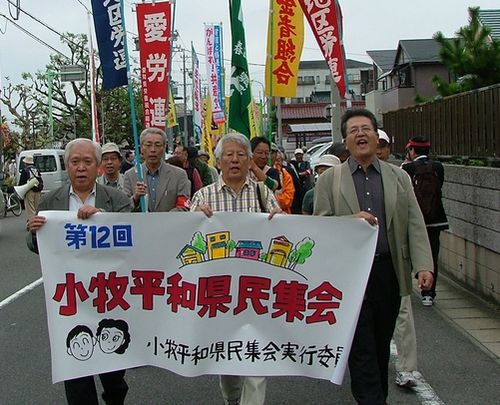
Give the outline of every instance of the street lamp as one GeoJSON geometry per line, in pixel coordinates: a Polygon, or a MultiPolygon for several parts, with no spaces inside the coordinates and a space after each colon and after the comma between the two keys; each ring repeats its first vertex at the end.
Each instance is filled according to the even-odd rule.
{"type": "Polygon", "coordinates": [[[55,76],[59,76],[62,82],[68,82],[81,81],[85,80],[86,75],[86,71],[83,66],[75,65],[67,65],[65,66],[61,66],[61,70],[57,72],[47,68],[48,94],[49,123],[49,133],[51,141],[53,141],[53,115],[52,102],[53,84],[53,80],[55,76]]]}

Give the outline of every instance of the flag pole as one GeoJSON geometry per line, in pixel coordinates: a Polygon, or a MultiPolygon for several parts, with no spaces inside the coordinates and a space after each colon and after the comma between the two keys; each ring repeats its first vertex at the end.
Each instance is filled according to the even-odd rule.
{"type": "Polygon", "coordinates": [[[100,137],[99,133],[97,112],[96,103],[95,75],[95,65],[93,43],[92,39],[91,20],[91,14],[90,10],[87,10],[88,21],[89,37],[89,60],[90,82],[91,101],[92,131],[92,140],[96,143],[100,143],[100,137]]]}
{"type": "MultiPolygon", "coordinates": [[[[268,80],[269,86],[269,97],[267,101],[268,134],[268,138],[269,142],[272,142],[272,121],[273,99],[273,76],[272,78],[273,70],[273,61],[274,45],[273,41],[270,41],[270,45],[268,57],[269,59],[269,76],[268,80]]],[[[270,0],[270,16],[269,20],[270,28],[270,37],[274,39],[274,0],[270,0]]]]}
{"type": "MultiPolygon", "coordinates": [[[[174,48],[173,44],[175,32],[175,26],[176,4],[176,0],[169,0],[172,5],[172,22],[170,40],[170,53],[167,80],[168,78],[167,95],[167,100],[169,100],[167,103],[167,114],[165,118],[167,123],[168,119],[170,106],[170,97],[172,77],[172,63],[174,52],[174,48]]],[[[167,140],[167,151],[173,151],[173,128],[169,128],[166,124],[165,129],[168,133],[167,140]]],[[[175,101],[173,107],[175,110],[175,101]]]]}
{"type": "MultiPolygon", "coordinates": [[[[125,19],[124,8],[124,1],[120,0],[120,8],[122,19],[122,24],[124,47],[125,58],[127,73],[127,83],[129,99],[131,111],[132,125],[134,140],[136,173],[137,175],[137,181],[143,182],[143,175],[140,156],[139,141],[137,126],[136,110],[135,107],[134,92],[132,84],[131,69],[129,59],[125,19]]],[[[146,204],[144,196],[140,196],[140,204],[141,212],[146,212],[147,210],[146,204]]]]}

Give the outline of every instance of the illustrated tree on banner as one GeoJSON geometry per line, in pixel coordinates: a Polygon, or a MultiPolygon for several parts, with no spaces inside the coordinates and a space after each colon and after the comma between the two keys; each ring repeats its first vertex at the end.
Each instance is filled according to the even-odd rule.
{"type": "Polygon", "coordinates": [[[246,49],[245,34],[243,24],[243,17],[241,7],[241,0],[230,0],[230,13],[232,41],[231,75],[230,82],[229,127],[241,133],[250,138],[251,134],[249,114],[252,114],[251,108],[252,104],[251,89],[251,82],[248,70],[248,64],[246,54],[246,49]]]}
{"type": "Polygon", "coordinates": [[[342,37],[342,18],[340,6],[336,0],[298,0],[312,30],[329,68],[332,78],[336,85],[342,98],[346,98],[347,82],[345,75],[345,66],[342,37]]]}

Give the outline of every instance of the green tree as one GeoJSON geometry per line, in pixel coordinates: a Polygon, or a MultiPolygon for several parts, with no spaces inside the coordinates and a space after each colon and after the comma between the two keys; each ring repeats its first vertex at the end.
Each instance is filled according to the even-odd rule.
{"type": "MultiPolygon", "coordinates": [[[[24,148],[42,147],[55,142],[64,143],[75,137],[91,137],[90,75],[88,73],[89,59],[86,35],[66,33],[60,39],[70,50],[70,58],[57,54],[52,54],[45,70],[34,73],[22,73],[23,83],[13,85],[9,81],[0,98],[14,117],[13,124],[21,129],[20,146],[24,148]],[[86,80],[78,82],[63,83],[58,73],[64,65],[80,65],[87,69],[86,80]],[[54,131],[54,139],[49,139],[49,119],[48,108],[49,80],[48,71],[56,72],[52,75],[52,96],[54,131]]],[[[105,141],[111,141],[124,145],[133,145],[133,129],[127,88],[123,87],[106,91],[102,89],[102,73],[99,68],[96,73],[96,99],[99,127],[99,132],[105,141]]],[[[138,115],[137,123],[142,122],[142,107],[138,81],[133,79],[132,84],[134,88],[136,110],[138,115]]]]}
{"type": "Polygon", "coordinates": [[[307,258],[309,258],[312,254],[312,250],[315,244],[313,240],[306,236],[302,241],[298,243],[295,249],[291,252],[289,257],[290,269],[293,270],[299,264],[304,264],[307,258]]]}
{"type": "Polygon", "coordinates": [[[191,245],[198,249],[203,253],[201,254],[205,254],[207,249],[207,245],[205,240],[202,234],[198,230],[193,236],[191,243],[191,245]]]}
{"type": "Polygon", "coordinates": [[[480,24],[479,17],[479,7],[469,8],[470,20],[469,25],[463,27],[456,33],[456,37],[452,39],[445,38],[441,31],[434,34],[434,39],[441,45],[440,56],[442,62],[449,70],[455,79],[450,83],[437,76],[433,78],[434,85],[441,96],[446,96],[500,83],[500,41],[491,37],[491,29],[480,24]]]}

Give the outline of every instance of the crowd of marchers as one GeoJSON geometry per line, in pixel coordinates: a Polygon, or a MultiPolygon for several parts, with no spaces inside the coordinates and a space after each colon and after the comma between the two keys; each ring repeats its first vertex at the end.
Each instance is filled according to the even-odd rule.
{"type": "MultiPolygon", "coordinates": [[[[348,360],[352,394],[357,404],[386,404],[388,393],[388,370],[391,337],[395,339],[398,350],[396,383],[404,388],[416,385],[416,342],[411,305],[412,277],[416,278],[421,291],[423,305],[430,306],[436,297],[437,263],[440,231],[448,226],[441,200],[441,188],[444,180],[443,165],[429,159],[430,142],[423,136],[410,137],[407,146],[407,161],[400,167],[387,162],[391,153],[391,137],[378,127],[374,116],[368,109],[347,110],[341,120],[342,143],[333,144],[312,168],[305,149],[297,148],[289,160],[284,151],[264,137],[256,137],[250,140],[238,133],[229,133],[220,138],[213,152],[215,164],[210,165],[210,155],[193,147],[177,145],[172,156],[165,161],[167,138],[162,129],[146,128],[140,135],[140,156],[137,160],[132,151],[122,153],[115,143],[107,143],[102,146],[84,138],[75,139],[66,145],[64,157],[69,179],[68,183],[43,195],[35,189],[36,196],[27,195],[27,245],[33,251],[38,253],[37,232],[48,221],[37,212],[47,210],[75,211],[82,221],[99,212],[141,212],[200,211],[210,218],[215,212],[266,212],[270,221],[276,215],[295,214],[333,216],[348,216],[361,219],[378,228],[377,245],[348,360]]],[[[256,405],[265,403],[267,377],[237,376],[220,376],[219,383],[224,404],[256,405]]],[[[98,395],[93,375],[63,382],[68,404],[98,404],[98,395]]],[[[128,390],[124,369],[99,375],[103,388],[102,399],[109,404],[123,404],[128,390]]],[[[27,182],[38,174],[29,157],[24,158],[23,179],[27,182]]]]}

